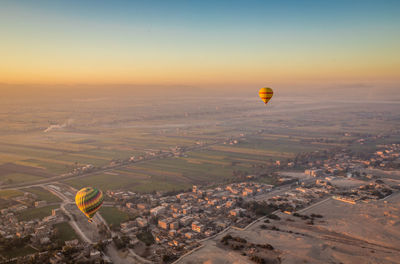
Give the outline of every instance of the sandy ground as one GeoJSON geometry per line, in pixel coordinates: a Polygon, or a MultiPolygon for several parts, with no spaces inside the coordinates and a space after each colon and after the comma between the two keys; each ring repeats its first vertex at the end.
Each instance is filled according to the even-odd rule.
{"type": "Polygon", "coordinates": [[[368,183],[366,182],[361,180],[350,178],[336,178],[332,180],[330,180],[330,183],[334,186],[344,189],[346,188],[347,189],[356,188],[362,185],[364,185],[368,183]]]}
{"type": "Polygon", "coordinates": [[[307,175],[303,172],[292,172],[286,171],[288,172],[282,171],[284,172],[280,172],[279,174],[284,177],[296,178],[300,179],[304,179],[313,178],[308,175],[307,175]]]}
{"type": "MultiPolygon", "coordinates": [[[[279,231],[260,229],[261,221],[245,231],[229,231],[232,235],[240,236],[254,243],[268,243],[274,246],[281,254],[282,263],[400,263],[400,194],[395,194],[385,200],[353,205],[331,199],[307,210],[303,214],[317,213],[325,216],[320,220],[315,220],[313,225],[308,225],[306,221],[296,217],[282,214],[282,220],[265,225],[274,226],[280,229],[279,231]]],[[[182,259],[181,263],[252,263],[248,258],[233,251],[220,248],[216,245],[216,241],[220,239],[223,235],[212,240],[206,241],[203,248],[182,259]]]]}
{"type": "Polygon", "coordinates": [[[389,171],[391,170],[372,169],[366,169],[365,172],[370,173],[374,175],[376,175],[383,178],[390,178],[400,180],[400,170],[395,170],[389,171]]]}

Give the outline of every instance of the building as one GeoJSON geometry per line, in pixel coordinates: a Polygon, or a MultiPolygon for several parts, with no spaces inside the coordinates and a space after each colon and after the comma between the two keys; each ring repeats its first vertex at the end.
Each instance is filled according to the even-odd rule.
{"type": "Polygon", "coordinates": [[[201,224],[197,221],[196,221],[192,223],[192,230],[198,233],[202,233],[203,232],[205,228],[204,225],[201,224]]]}
{"type": "Polygon", "coordinates": [[[254,193],[255,192],[251,189],[246,187],[246,189],[245,187],[242,193],[243,196],[253,195],[254,193]]]}
{"type": "Polygon", "coordinates": [[[240,216],[242,215],[242,214],[245,210],[240,208],[236,208],[238,209],[234,209],[229,212],[231,216],[237,216],[235,217],[240,216]]]}
{"type": "Polygon", "coordinates": [[[312,177],[319,177],[323,175],[323,170],[319,169],[308,169],[303,172],[307,175],[311,176],[312,177]]]}
{"type": "Polygon", "coordinates": [[[36,208],[41,207],[42,207],[47,205],[47,201],[43,200],[41,201],[37,201],[34,203],[35,207],[38,207],[36,208]]]}
{"type": "Polygon", "coordinates": [[[146,210],[147,209],[147,205],[143,203],[139,203],[138,205],[137,203],[137,209],[142,210],[146,210]]]}
{"type": "Polygon", "coordinates": [[[176,221],[172,222],[171,222],[169,227],[171,228],[169,229],[177,230],[179,227],[179,223],[176,221]]]}
{"type": "Polygon", "coordinates": [[[52,209],[52,214],[50,215],[54,216],[58,216],[62,215],[62,212],[60,208],[55,208],[57,209],[52,209]]]}
{"type": "Polygon", "coordinates": [[[134,208],[134,204],[129,202],[127,204],[126,202],[126,207],[131,209],[134,208]]]}
{"type": "Polygon", "coordinates": [[[134,227],[135,227],[135,221],[127,221],[129,222],[125,222],[120,224],[122,230],[123,229],[130,229],[134,227]]]}
{"type": "Polygon", "coordinates": [[[192,212],[192,207],[185,207],[187,208],[183,208],[182,211],[183,214],[191,214],[192,212]]]}
{"type": "Polygon", "coordinates": [[[160,219],[158,222],[158,226],[163,229],[167,230],[169,229],[170,219],[160,219]]]}
{"type": "Polygon", "coordinates": [[[78,245],[79,244],[79,240],[78,239],[74,239],[74,240],[65,241],[65,245],[70,247],[74,247],[78,245]]]}
{"type": "Polygon", "coordinates": [[[191,232],[187,232],[186,234],[185,232],[185,237],[189,239],[192,239],[194,236],[195,235],[191,232]]]}
{"type": "Polygon", "coordinates": [[[146,227],[148,225],[148,221],[146,219],[139,217],[137,219],[136,217],[136,221],[139,227],[146,227]]]}
{"type": "Polygon", "coordinates": [[[185,217],[182,217],[179,221],[182,226],[186,226],[190,225],[192,221],[192,217],[188,216],[183,216],[185,217]]]}
{"type": "Polygon", "coordinates": [[[166,211],[166,208],[163,206],[157,206],[159,207],[152,208],[150,211],[150,213],[154,216],[156,216],[162,214],[166,211]]]}

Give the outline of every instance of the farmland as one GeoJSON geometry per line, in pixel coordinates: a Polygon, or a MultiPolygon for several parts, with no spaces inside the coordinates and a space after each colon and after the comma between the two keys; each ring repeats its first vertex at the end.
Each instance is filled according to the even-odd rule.
{"type": "Polygon", "coordinates": [[[33,254],[37,252],[35,249],[28,245],[21,248],[14,248],[10,250],[6,251],[0,251],[0,255],[8,259],[11,258],[13,258],[21,256],[25,256],[31,254],[33,254]]]}
{"type": "MultiPolygon", "coordinates": [[[[375,142],[360,144],[354,140],[369,134],[390,133],[398,128],[397,104],[391,103],[378,103],[372,105],[350,102],[329,102],[315,103],[312,98],[277,97],[266,109],[258,106],[255,98],[199,98],[171,99],[155,103],[148,98],[127,97],[125,98],[112,98],[89,101],[68,97],[56,102],[44,102],[45,107],[37,105],[15,107],[12,103],[0,108],[0,186],[34,182],[51,177],[64,174],[89,164],[99,168],[117,161],[147,155],[161,151],[171,151],[178,147],[186,150],[173,157],[159,158],[155,154],[151,160],[141,161],[105,171],[69,178],[62,181],[78,189],[85,186],[95,186],[103,190],[127,189],[137,192],[167,191],[187,189],[193,184],[204,184],[230,181],[235,175],[263,173],[266,162],[285,161],[295,158],[298,153],[336,148],[349,147],[358,152],[375,146],[375,142]]],[[[383,138],[380,142],[399,140],[395,138],[383,138]]]]}
{"type": "Polygon", "coordinates": [[[211,181],[216,182],[229,181],[235,172],[240,171],[244,173],[250,174],[262,172],[261,166],[268,160],[286,160],[294,157],[296,153],[324,149],[331,147],[329,144],[323,144],[303,145],[298,138],[280,138],[279,135],[274,136],[261,134],[243,139],[239,139],[237,144],[233,145],[225,144],[219,144],[199,150],[186,152],[182,157],[175,157],[158,160],[152,160],[128,166],[110,171],[106,173],[101,173],[67,181],[65,182],[77,188],[81,188],[85,186],[96,186],[101,189],[105,190],[112,189],[110,190],[123,189],[138,192],[149,192],[161,189],[165,191],[188,189],[193,184],[206,184],[211,181]]]}
{"type": "Polygon", "coordinates": [[[48,206],[47,206],[39,208],[30,208],[23,211],[18,214],[17,217],[19,221],[27,221],[35,219],[41,219],[44,217],[51,215],[52,209],[55,209],[59,207],[58,205],[50,205],[48,206]]]}
{"type": "Polygon", "coordinates": [[[56,239],[62,241],[62,242],[75,239],[79,239],[79,238],[72,227],[71,227],[69,223],[65,222],[63,222],[54,225],[56,235],[56,239]]]}
{"type": "Polygon", "coordinates": [[[109,225],[115,226],[119,226],[120,224],[121,223],[126,221],[129,220],[129,215],[126,213],[122,211],[117,208],[113,207],[107,207],[103,206],[100,210],[99,212],[100,212],[102,216],[109,225]]]}
{"type": "Polygon", "coordinates": [[[15,197],[25,194],[21,191],[17,190],[0,190],[0,198],[7,199],[14,197],[15,197]]]}
{"type": "Polygon", "coordinates": [[[48,202],[49,203],[57,202],[61,202],[61,199],[60,199],[56,196],[48,191],[40,187],[32,187],[30,188],[22,189],[23,191],[28,192],[33,194],[38,197],[36,198],[39,200],[43,200],[48,202]]]}

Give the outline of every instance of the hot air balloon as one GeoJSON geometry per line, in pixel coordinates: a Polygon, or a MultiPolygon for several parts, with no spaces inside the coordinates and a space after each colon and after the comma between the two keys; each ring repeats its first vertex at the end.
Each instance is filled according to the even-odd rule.
{"type": "Polygon", "coordinates": [[[272,97],[273,95],[273,91],[272,89],[268,87],[264,87],[259,90],[259,95],[262,100],[266,105],[272,97]]]}
{"type": "Polygon", "coordinates": [[[94,215],[100,208],[103,202],[103,195],[102,191],[92,187],[85,187],[78,191],[75,197],[76,204],[79,209],[88,217],[88,221],[92,223],[92,218],[94,215]]]}

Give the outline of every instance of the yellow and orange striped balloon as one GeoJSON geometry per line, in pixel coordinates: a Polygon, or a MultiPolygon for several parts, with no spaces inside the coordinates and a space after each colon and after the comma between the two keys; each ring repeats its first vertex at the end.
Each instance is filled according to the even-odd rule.
{"type": "Polygon", "coordinates": [[[262,100],[266,105],[272,97],[273,95],[273,91],[272,89],[268,87],[264,87],[259,90],[259,95],[262,100]]]}

